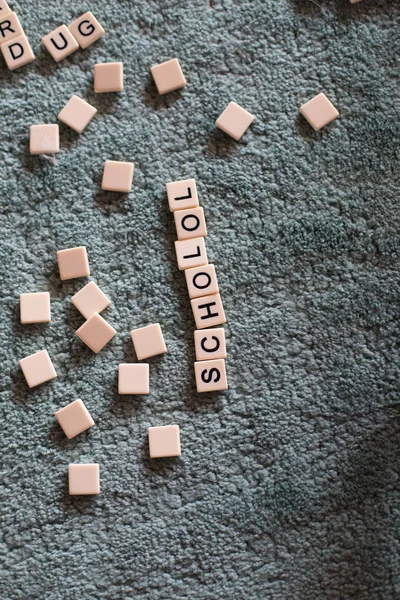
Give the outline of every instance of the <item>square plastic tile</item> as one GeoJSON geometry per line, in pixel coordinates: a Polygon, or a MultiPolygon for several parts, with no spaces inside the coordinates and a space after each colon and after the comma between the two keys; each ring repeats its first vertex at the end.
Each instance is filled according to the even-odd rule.
{"type": "Polygon", "coordinates": [[[59,152],[59,128],[57,124],[41,124],[39,125],[32,125],[30,128],[30,154],[54,154],[59,152]]]}
{"type": "Polygon", "coordinates": [[[82,15],[67,27],[83,50],[88,47],[104,35],[105,33],[103,28],[90,11],[88,11],[82,15]]]}
{"type": "Polygon", "coordinates": [[[57,376],[49,356],[47,350],[43,350],[19,360],[19,363],[29,387],[31,388],[53,379],[57,376]]]}
{"type": "Polygon", "coordinates": [[[339,112],[323,93],[321,93],[300,107],[300,111],[316,132],[330,123],[339,116],[339,112]]]}
{"type": "Polygon", "coordinates": [[[69,495],[96,495],[100,493],[99,464],[70,464],[68,469],[69,495]]]}
{"type": "Polygon", "coordinates": [[[159,94],[162,95],[176,90],[186,86],[186,81],[180,66],[179,61],[176,59],[169,60],[154,66],[150,69],[159,94]]]}
{"type": "Polygon", "coordinates": [[[55,61],[58,62],[70,55],[79,49],[79,45],[70,31],[65,25],[62,25],[42,38],[42,42],[55,61]]]}
{"type": "Polygon", "coordinates": [[[221,359],[213,360],[195,362],[194,365],[196,382],[197,392],[202,393],[207,392],[220,391],[228,389],[225,364],[225,360],[221,359]]]}
{"type": "Polygon", "coordinates": [[[201,329],[218,325],[225,323],[226,319],[221,299],[220,294],[216,294],[197,298],[191,300],[192,309],[197,329],[201,329]]]}
{"type": "Polygon", "coordinates": [[[102,182],[102,190],[121,192],[124,193],[128,193],[131,189],[134,170],[134,164],[129,162],[113,161],[105,161],[102,182]]]}
{"type": "Polygon", "coordinates": [[[61,280],[65,280],[82,277],[89,276],[90,272],[86,249],[84,246],[62,250],[57,251],[57,257],[60,276],[61,280]]]}
{"type": "Polygon", "coordinates": [[[78,399],[59,410],[54,414],[57,420],[69,440],[74,437],[93,426],[94,422],[82,400],[78,399]]]}
{"type": "Polygon", "coordinates": [[[191,299],[207,295],[217,294],[219,290],[214,264],[209,264],[203,266],[185,270],[185,275],[189,296],[191,299]]]}
{"type": "Polygon", "coordinates": [[[160,325],[157,323],[145,327],[132,330],[130,334],[138,360],[142,360],[160,354],[166,353],[167,351],[160,325]]]}
{"type": "Polygon", "coordinates": [[[0,0],[0,19],[1,21],[3,17],[11,12],[11,10],[8,5],[6,1],[7,0],[0,0]]]}
{"type": "Polygon", "coordinates": [[[240,139],[254,120],[254,116],[234,102],[230,102],[227,107],[216,121],[215,125],[236,140],[240,139]]]}
{"type": "Polygon", "coordinates": [[[115,92],[121,92],[123,89],[123,62],[113,62],[111,63],[105,63],[95,64],[94,69],[94,90],[96,93],[115,92]]]}
{"type": "Polygon", "coordinates": [[[203,208],[198,206],[197,208],[175,211],[174,214],[176,228],[178,240],[190,239],[196,237],[207,237],[207,231],[203,208]]]}
{"type": "Polygon", "coordinates": [[[110,305],[111,302],[94,282],[92,280],[72,297],[71,301],[74,305],[87,320],[94,314],[100,312],[110,305]]]}
{"type": "Polygon", "coordinates": [[[142,364],[120,364],[118,368],[118,393],[122,395],[126,395],[130,394],[135,395],[149,394],[149,366],[146,362],[142,364]]]}
{"type": "Polygon", "coordinates": [[[166,184],[167,194],[170,211],[173,212],[177,210],[182,210],[199,206],[198,196],[197,194],[196,183],[194,179],[188,179],[179,181],[171,182],[166,184]]]}
{"type": "Polygon", "coordinates": [[[215,328],[211,329],[195,330],[194,337],[196,360],[199,361],[226,358],[227,354],[226,350],[225,333],[224,328],[215,328]]]}
{"type": "Polygon", "coordinates": [[[76,331],[76,335],[95,353],[99,352],[116,334],[116,330],[103,319],[99,314],[95,313],[76,331]]]}
{"type": "Polygon", "coordinates": [[[0,45],[6,42],[25,34],[20,23],[18,17],[15,12],[10,12],[6,15],[2,16],[0,11],[0,45]]]}
{"type": "Polygon", "coordinates": [[[20,295],[20,317],[21,323],[25,324],[46,322],[50,322],[51,318],[50,301],[50,294],[47,292],[42,292],[38,293],[26,293],[20,295]]]}
{"type": "Polygon", "coordinates": [[[207,264],[208,262],[204,238],[200,237],[198,238],[194,238],[182,241],[175,241],[175,250],[177,258],[178,269],[183,270],[207,264]]]}
{"type": "Polygon", "coordinates": [[[149,444],[149,450],[150,458],[156,458],[181,456],[180,437],[179,425],[171,425],[169,426],[150,427],[148,430],[149,444]]]}
{"type": "Polygon", "coordinates": [[[58,115],[58,119],[79,133],[82,133],[97,112],[97,109],[82,99],[75,95],[74,94],[58,115]]]}
{"type": "Polygon", "coordinates": [[[5,60],[9,70],[14,70],[31,62],[35,59],[32,49],[26,36],[22,35],[2,44],[1,45],[1,51],[5,60]]]}

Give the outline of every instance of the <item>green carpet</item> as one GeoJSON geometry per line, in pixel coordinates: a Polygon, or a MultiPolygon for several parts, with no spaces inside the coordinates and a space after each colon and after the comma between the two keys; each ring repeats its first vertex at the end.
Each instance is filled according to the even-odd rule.
{"type": "Polygon", "coordinates": [[[87,600],[395,600],[400,598],[399,439],[400,376],[399,325],[400,310],[399,109],[400,4],[390,0],[364,0],[357,5],[341,0],[226,0],[22,1],[11,1],[38,57],[35,62],[11,73],[1,62],[0,202],[1,360],[1,600],[87,600]],[[193,321],[184,276],[175,266],[174,227],[165,194],[165,182],[194,176],[208,225],[207,247],[210,261],[215,264],[227,318],[229,391],[218,394],[196,394],[194,383],[193,321]],[[83,320],[69,301],[85,280],[60,281],[55,251],[78,245],[87,246],[92,278],[114,302],[103,315],[119,332],[106,348],[96,356],[73,335],[83,320]],[[128,331],[153,322],[161,322],[169,354],[150,360],[150,394],[139,399],[117,394],[117,365],[136,360],[128,331]],[[28,153],[30,124],[55,123],[58,112],[74,93],[98,107],[98,114],[81,136],[60,124],[60,149],[56,165],[28,153]],[[107,32],[100,41],[56,64],[39,42],[42,36],[91,9],[107,32]],[[148,459],[147,427],[174,423],[181,425],[182,458],[154,460],[148,459]],[[70,462],[100,462],[101,494],[95,497],[69,497],[66,470],[70,462]],[[55,410],[81,397],[95,420],[95,428],[68,441],[53,418],[55,410]],[[19,358],[46,347],[58,373],[58,379],[29,391],[18,366],[19,358]],[[185,89],[160,98],[149,75],[149,66],[178,56],[188,83],[185,89]],[[214,121],[232,99],[257,117],[242,141],[236,142],[214,128],[214,121]],[[297,108],[322,90],[336,106],[341,118],[316,134],[299,114],[297,108]],[[135,162],[133,190],[127,196],[100,191],[102,170],[105,159],[135,162]],[[50,291],[53,317],[49,325],[19,324],[19,293],[50,291]],[[120,94],[93,94],[93,64],[121,60],[125,67],[125,91],[120,94]]]}

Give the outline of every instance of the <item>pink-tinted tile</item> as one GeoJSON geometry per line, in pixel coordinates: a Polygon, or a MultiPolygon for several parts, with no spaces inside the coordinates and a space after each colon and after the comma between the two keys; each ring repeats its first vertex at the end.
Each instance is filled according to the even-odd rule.
{"type": "Polygon", "coordinates": [[[2,18],[11,12],[11,10],[6,1],[7,0],[0,0],[0,21],[4,19],[2,18]]]}
{"type": "Polygon", "coordinates": [[[160,325],[157,323],[145,327],[132,330],[130,334],[138,360],[143,360],[147,358],[168,352],[167,351],[160,325]]]}
{"type": "Polygon", "coordinates": [[[115,161],[106,161],[104,164],[104,168],[102,182],[102,189],[105,190],[126,193],[130,192],[132,184],[134,169],[134,164],[129,162],[115,161]]]}
{"type": "Polygon", "coordinates": [[[182,71],[178,59],[173,59],[151,67],[151,72],[159,94],[162,95],[186,86],[186,81],[182,71]]]}
{"type": "Polygon", "coordinates": [[[197,392],[202,393],[207,392],[220,391],[228,389],[225,364],[225,360],[221,359],[215,359],[217,360],[212,360],[196,362],[194,364],[197,392]]]}
{"type": "Polygon", "coordinates": [[[150,458],[156,458],[180,456],[181,454],[179,425],[170,425],[168,426],[151,427],[148,429],[149,445],[149,450],[150,458]]]}
{"type": "Polygon", "coordinates": [[[24,34],[20,36],[16,37],[9,41],[1,44],[1,51],[5,60],[9,70],[15,70],[35,60],[34,54],[27,38],[24,34]]]}
{"type": "Polygon", "coordinates": [[[215,125],[236,140],[240,139],[254,120],[254,116],[234,102],[230,102],[227,107],[216,121],[215,125]]]}
{"type": "Polygon", "coordinates": [[[99,464],[69,464],[68,471],[69,493],[71,495],[96,495],[100,493],[99,464]]]}
{"type": "Polygon", "coordinates": [[[316,132],[330,123],[339,116],[339,112],[323,93],[321,93],[300,107],[300,111],[316,132]]]}
{"type": "Polygon", "coordinates": [[[119,92],[123,90],[123,62],[113,62],[111,63],[103,63],[95,64],[94,69],[94,90],[96,93],[115,92],[119,92]]]}
{"type": "Polygon", "coordinates": [[[30,128],[30,154],[54,154],[59,152],[59,128],[57,124],[41,124],[39,125],[32,125],[30,128]]]}
{"type": "Polygon", "coordinates": [[[57,257],[60,276],[61,280],[65,280],[82,277],[89,276],[90,272],[86,249],[85,247],[81,246],[82,247],[71,248],[57,251],[57,257]]]}
{"type": "Polygon", "coordinates": [[[88,11],[82,15],[67,27],[83,50],[88,47],[104,35],[105,31],[101,25],[90,11],[88,11]]]}
{"type": "Polygon", "coordinates": [[[175,211],[174,216],[178,240],[183,240],[198,237],[207,237],[207,231],[203,208],[198,206],[197,208],[175,211]]]}
{"type": "Polygon", "coordinates": [[[97,109],[82,99],[75,95],[74,94],[58,115],[58,119],[79,133],[82,133],[97,112],[97,109]]]}
{"type": "Polygon", "coordinates": [[[178,210],[182,210],[199,206],[198,196],[197,194],[196,183],[194,179],[189,179],[166,183],[167,194],[170,211],[174,212],[178,210]]]}
{"type": "Polygon", "coordinates": [[[20,23],[18,17],[15,12],[10,12],[6,15],[2,16],[1,11],[0,12],[0,45],[5,43],[24,34],[24,32],[20,23]]]}
{"type": "Polygon", "coordinates": [[[191,300],[192,309],[197,329],[202,329],[222,324],[226,322],[226,319],[220,294],[215,294],[213,295],[200,297],[191,300]]]}
{"type": "Polygon", "coordinates": [[[57,420],[69,440],[74,437],[93,426],[94,422],[82,400],[78,399],[59,410],[54,414],[57,420]]]}
{"type": "Polygon", "coordinates": [[[42,42],[55,61],[58,62],[70,55],[79,49],[79,45],[70,31],[65,25],[62,25],[42,38],[42,42]]]}
{"type": "Polygon", "coordinates": [[[177,258],[177,262],[179,270],[183,270],[207,264],[208,262],[204,238],[200,237],[181,241],[175,241],[175,250],[177,258]]]}
{"type": "Polygon", "coordinates": [[[196,330],[194,333],[194,337],[196,360],[200,361],[216,359],[223,359],[227,357],[225,337],[225,332],[223,328],[214,328],[212,329],[208,329],[196,330]]]}
{"type": "Polygon", "coordinates": [[[214,264],[209,264],[198,267],[185,270],[185,275],[189,296],[191,299],[203,296],[206,296],[218,293],[219,289],[214,264]]]}
{"type": "Polygon", "coordinates": [[[25,324],[46,322],[50,322],[51,318],[50,301],[50,294],[47,292],[41,292],[37,293],[25,293],[20,295],[20,317],[21,323],[25,324]]]}
{"type": "Polygon", "coordinates": [[[94,282],[92,281],[86,285],[71,298],[71,301],[86,319],[88,319],[94,314],[100,312],[110,305],[111,302],[94,282]]]}
{"type": "Polygon", "coordinates": [[[29,387],[31,388],[53,379],[57,376],[49,356],[47,350],[43,350],[19,360],[19,363],[29,387]]]}
{"type": "Polygon", "coordinates": [[[118,393],[124,395],[138,395],[149,394],[149,364],[145,363],[137,364],[124,363],[119,365],[118,370],[118,393]]]}
{"type": "Polygon", "coordinates": [[[95,353],[99,352],[116,334],[116,330],[103,319],[100,315],[96,313],[89,318],[76,332],[76,335],[95,353]]]}

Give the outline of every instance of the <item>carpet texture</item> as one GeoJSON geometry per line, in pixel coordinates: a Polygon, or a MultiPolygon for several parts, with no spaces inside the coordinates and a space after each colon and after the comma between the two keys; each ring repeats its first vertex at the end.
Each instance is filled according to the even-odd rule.
{"type": "Polygon", "coordinates": [[[400,598],[399,439],[400,364],[398,327],[400,314],[399,105],[400,7],[398,1],[364,0],[355,6],[343,0],[215,0],[55,1],[11,1],[38,56],[35,62],[12,73],[1,63],[0,203],[1,351],[1,599],[224,600],[390,600],[400,598]],[[227,317],[229,391],[212,395],[196,394],[194,383],[193,321],[183,274],[177,269],[174,251],[174,228],[165,193],[166,181],[195,177],[209,232],[207,254],[216,267],[227,317]],[[83,320],[69,301],[85,280],[60,281],[56,261],[57,249],[86,245],[93,279],[114,302],[103,314],[119,333],[105,349],[96,356],[73,335],[83,320]],[[153,322],[161,322],[169,354],[150,360],[150,395],[142,398],[120,397],[117,392],[117,365],[136,360],[128,331],[153,322]],[[98,107],[98,114],[82,136],[60,124],[60,150],[56,165],[28,153],[29,125],[52,122],[73,93],[98,107]],[[40,38],[62,23],[68,23],[90,8],[107,31],[102,40],[56,64],[41,45],[40,38]],[[181,425],[182,458],[149,460],[147,427],[174,423],[181,425]],[[69,497],[66,470],[70,462],[100,462],[101,494],[96,497],[69,497]],[[95,420],[95,428],[68,441],[53,418],[55,410],[81,397],[95,420]],[[58,379],[29,391],[18,366],[18,359],[46,347],[57,369],[58,379]],[[189,85],[184,90],[159,97],[149,75],[150,65],[178,56],[189,85]],[[48,290],[51,294],[52,324],[24,326],[19,323],[19,293],[48,290]],[[341,118],[316,134],[298,113],[298,107],[322,90],[337,107],[341,118]],[[257,117],[238,144],[214,128],[214,121],[232,99],[257,117]],[[133,192],[123,195],[100,191],[102,169],[105,159],[135,162],[133,192]],[[125,67],[125,91],[120,94],[94,95],[92,73],[95,62],[122,60],[125,67]]]}

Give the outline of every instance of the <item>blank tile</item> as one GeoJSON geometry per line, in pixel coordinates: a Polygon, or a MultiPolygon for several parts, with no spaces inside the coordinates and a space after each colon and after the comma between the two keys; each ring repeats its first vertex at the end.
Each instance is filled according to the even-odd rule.
{"type": "Polygon", "coordinates": [[[160,325],[157,323],[145,327],[132,330],[130,334],[138,360],[142,360],[160,354],[166,353],[167,351],[160,325]]]}
{"type": "Polygon", "coordinates": [[[116,330],[103,319],[99,314],[95,313],[76,331],[76,335],[95,353],[99,352],[116,334],[116,330]]]}
{"type": "Polygon", "coordinates": [[[71,298],[71,301],[74,305],[87,320],[94,314],[100,312],[110,305],[111,301],[107,297],[93,281],[86,285],[71,298]]]}
{"type": "Polygon", "coordinates": [[[27,38],[24,34],[13,39],[8,42],[1,44],[1,50],[9,70],[14,70],[23,66],[35,60],[34,54],[27,38]]]}
{"type": "Polygon", "coordinates": [[[90,276],[90,272],[86,249],[84,246],[57,251],[57,258],[61,281],[80,277],[90,276]]]}
{"type": "Polygon", "coordinates": [[[65,25],[62,25],[42,38],[42,42],[55,61],[58,62],[70,55],[74,52],[79,49],[79,45],[70,31],[65,25]]]}
{"type": "Polygon", "coordinates": [[[168,426],[151,427],[148,429],[149,445],[149,450],[150,458],[156,458],[180,456],[181,454],[179,425],[170,425],[168,426]]]}
{"type": "Polygon", "coordinates": [[[128,193],[131,189],[134,170],[134,164],[129,162],[113,161],[106,161],[104,164],[104,168],[101,188],[104,190],[128,193]]]}
{"type": "Polygon", "coordinates": [[[180,210],[197,207],[199,204],[195,179],[188,179],[179,181],[171,182],[166,184],[167,194],[170,211],[173,212],[180,210]]]}
{"type": "Polygon", "coordinates": [[[53,379],[57,376],[49,356],[47,350],[43,350],[19,360],[19,364],[22,370],[28,385],[31,388],[53,379]]]}
{"type": "Polygon", "coordinates": [[[69,495],[96,495],[100,493],[99,464],[70,464],[68,469],[69,495]]]}
{"type": "Polygon", "coordinates": [[[176,228],[178,240],[190,239],[196,237],[203,237],[207,236],[207,231],[203,208],[198,206],[197,208],[175,211],[174,214],[176,228]]]}
{"type": "Polygon", "coordinates": [[[54,154],[59,152],[59,128],[57,124],[41,124],[39,125],[32,125],[30,128],[30,154],[54,154]]]}
{"type": "Polygon", "coordinates": [[[209,296],[205,296],[197,298],[191,300],[192,309],[197,329],[202,329],[222,324],[226,322],[225,315],[221,299],[220,294],[216,294],[209,296]]]}
{"type": "Polygon", "coordinates": [[[7,0],[0,0],[0,20],[2,20],[4,16],[10,13],[11,11],[6,1],[7,0]]]}
{"type": "Polygon", "coordinates": [[[196,362],[194,364],[196,382],[197,392],[201,393],[206,392],[220,391],[228,389],[225,364],[225,360],[221,359],[217,359],[215,360],[211,360],[196,362]]]}
{"type": "Polygon", "coordinates": [[[41,292],[37,293],[25,293],[20,295],[20,317],[21,323],[26,324],[35,323],[50,322],[51,318],[50,301],[50,294],[47,292],[41,292]]]}
{"type": "Polygon", "coordinates": [[[134,395],[149,394],[149,366],[147,363],[137,364],[125,364],[127,363],[118,365],[118,393],[124,395],[134,395]]]}
{"type": "Polygon", "coordinates": [[[177,258],[177,262],[179,270],[183,270],[207,264],[208,262],[204,238],[201,237],[197,238],[181,241],[175,241],[175,250],[177,258]]]}
{"type": "Polygon", "coordinates": [[[105,63],[95,64],[94,69],[94,90],[96,93],[115,92],[119,92],[123,90],[123,62],[113,62],[111,63],[105,63]]]}
{"type": "Polygon", "coordinates": [[[173,59],[151,67],[151,72],[159,94],[162,95],[186,86],[186,81],[182,71],[178,59],[173,59]]]}
{"type": "Polygon", "coordinates": [[[226,358],[227,354],[226,350],[225,333],[224,328],[215,328],[209,329],[196,330],[194,333],[194,338],[196,358],[197,361],[226,358]]]}
{"type": "Polygon", "coordinates": [[[300,107],[300,112],[306,119],[316,132],[327,125],[339,116],[339,112],[323,93],[321,93],[300,107]]]}
{"type": "Polygon", "coordinates": [[[0,45],[25,34],[20,23],[18,17],[15,12],[10,12],[6,15],[2,16],[0,12],[0,45]]]}
{"type": "Polygon", "coordinates": [[[83,50],[88,47],[104,35],[106,32],[90,11],[88,11],[82,15],[67,27],[83,50]]]}
{"type": "Polygon", "coordinates": [[[254,116],[234,102],[230,102],[227,107],[216,121],[215,125],[236,140],[240,139],[254,120],[254,116]]]}
{"type": "Polygon", "coordinates": [[[190,299],[208,295],[219,293],[219,289],[214,264],[209,264],[203,266],[185,270],[185,276],[190,299]]]}
{"type": "Polygon", "coordinates": [[[57,420],[69,440],[74,437],[93,426],[94,422],[82,400],[78,399],[59,410],[54,414],[57,420]]]}
{"type": "Polygon", "coordinates": [[[79,133],[82,133],[97,112],[97,109],[82,99],[75,95],[73,95],[58,115],[58,119],[79,133]]]}

